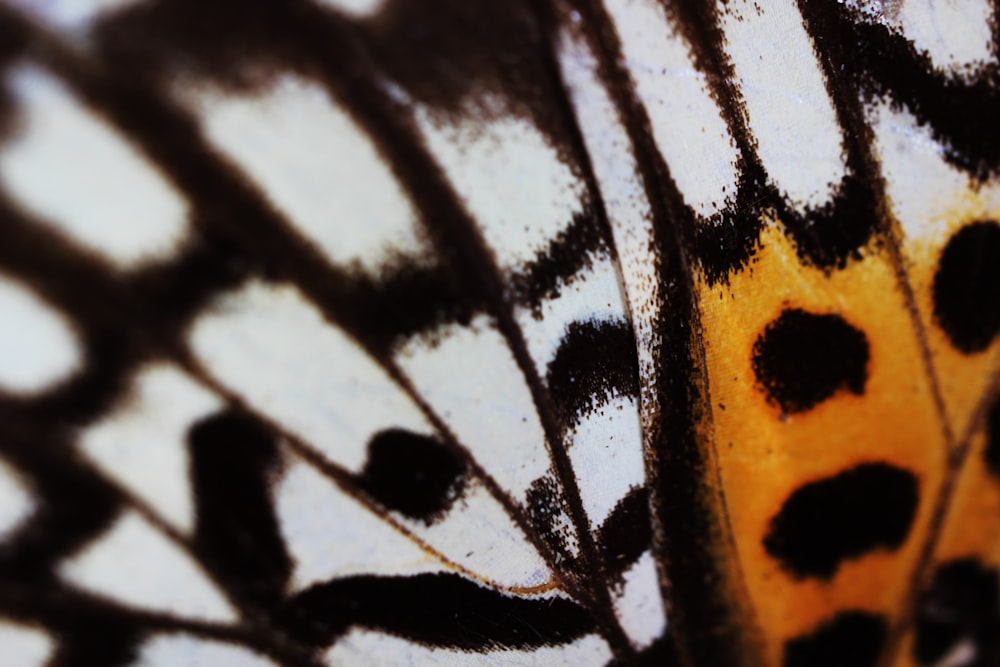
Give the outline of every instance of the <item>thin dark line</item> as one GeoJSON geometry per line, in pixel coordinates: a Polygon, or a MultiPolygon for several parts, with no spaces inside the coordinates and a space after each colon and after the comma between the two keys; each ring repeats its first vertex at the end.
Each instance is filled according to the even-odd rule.
{"type": "Polygon", "coordinates": [[[442,256],[453,258],[461,274],[472,281],[493,305],[493,314],[529,389],[546,438],[546,443],[574,525],[588,572],[589,600],[615,656],[628,657],[633,651],[613,611],[610,595],[600,576],[600,559],[586,516],[569,457],[561,438],[563,432],[554,408],[535,367],[514,316],[494,257],[437,164],[416,137],[416,132],[404,119],[407,113],[375,85],[366,50],[340,21],[328,13],[306,23],[315,28],[324,28],[323,39],[313,43],[327,83],[334,97],[344,102],[352,115],[377,143],[400,181],[415,203],[430,236],[442,256]]]}
{"type": "MultiPolygon", "coordinates": [[[[527,521],[522,509],[481,466],[470,453],[444,425],[443,421],[418,394],[393,361],[373,347],[351,323],[336,295],[318,286],[325,285],[337,286],[350,282],[350,278],[323,260],[309,244],[292,231],[286,221],[263,201],[252,186],[233,176],[236,170],[225,165],[223,160],[202,144],[196,125],[179,110],[174,108],[155,91],[147,87],[137,91],[137,82],[131,82],[132,96],[142,96],[147,111],[156,111],[155,120],[172,127],[183,126],[188,140],[181,147],[172,138],[166,147],[151,133],[128,117],[129,109],[120,109],[109,91],[122,87],[110,70],[102,73],[97,66],[87,69],[82,58],[76,57],[54,37],[28,24],[17,25],[40,47],[35,53],[83,95],[86,101],[136,141],[175,184],[201,208],[212,210],[212,204],[205,202],[205,188],[192,185],[193,170],[184,170],[184,160],[199,164],[198,175],[215,184],[216,199],[239,202],[239,208],[250,213],[239,217],[244,230],[251,220],[267,240],[256,244],[268,247],[271,254],[279,247],[297,258],[293,270],[287,277],[316,303],[333,323],[348,334],[398,385],[417,405],[433,425],[437,426],[447,446],[463,458],[488,491],[508,513],[571,594],[584,597],[570,579],[560,576],[552,549],[540,538],[527,521]]],[[[13,23],[18,21],[7,8],[0,8],[0,17],[13,23]]],[[[226,226],[224,220],[213,218],[200,221],[202,225],[226,226]]],[[[179,343],[166,345],[177,355],[179,343]]],[[[160,327],[138,327],[143,332],[160,327]]],[[[171,134],[163,131],[159,136],[164,137],[171,134]]]]}
{"type": "MultiPolygon", "coordinates": [[[[655,148],[649,120],[624,67],[620,42],[606,9],[596,0],[573,0],[573,6],[582,14],[584,28],[591,30],[590,41],[597,45],[598,67],[620,113],[634,149],[639,172],[653,216],[653,225],[659,256],[661,288],[665,294],[660,305],[658,327],[664,343],[660,351],[661,365],[670,364],[670,378],[658,373],[656,389],[659,413],[652,428],[662,437],[674,436],[678,439],[660,443],[653,453],[651,493],[656,516],[666,535],[659,558],[672,577],[663,592],[672,613],[670,624],[683,660],[689,664],[739,665],[757,662],[721,590],[706,591],[701,578],[707,576],[733,587],[731,576],[717,568],[719,537],[729,532],[726,515],[715,516],[722,499],[717,494],[713,502],[704,479],[715,444],[698,437],[699,423],[706,418],[700,411],[712,409],[706,402],[705,359],[698,356],[697,305],[690,263],[682,243],[687,236],[683,224],[693,227],[692,215],[670,175],[669,169],[655,148]],[[674,494],[672,503],[685,505],[683,518],[669,515],[676,507],[667,507],[667,490],[674,494]],[[704,617],[692,622],[686,615],[698,607],[704,617]],[[680,523],[691,539],[676,539],[680,523]],[[681,475],[692,488],[680,490],[681,475]],[[718,628],[718,633],[705,633],[704,627],[718,628]],[[689,589],[678,598],[679,587],[689,589]],[[678,572],[686,560],[688,568],[678,572]]],[[[729,538],[721,541],[731,546],[729,538]]]]}
{"type": "Polygon", "coordinates": [[[822,24],[831,22],[828,15],[824,21],[824,9],[815,6],[811,0],[798,0],[799,9],[815,45],[828,90],[842,128],[849,164],[854,164],[873,195],[876,209],[873,213],[881,223],[889,260],[895,274],[920,351],[922,364],[940,423],[947,462],[942,481],[934,500],[933,512],[901,605],[902,612],[892,623],[883,645],[879,666],[888,667],[893,664],[905,634],[912,623],[920,590],[932,566],[934,554],[969,447],[966,435],[961,442],[956,442],[922,319],[902,255],[899,225],[888,202],[879,161],[873,152],[874,133],[865,119],[859,91],[837,65],[843,54],[836,53],[836,40],[824,39],[822,24]]]}

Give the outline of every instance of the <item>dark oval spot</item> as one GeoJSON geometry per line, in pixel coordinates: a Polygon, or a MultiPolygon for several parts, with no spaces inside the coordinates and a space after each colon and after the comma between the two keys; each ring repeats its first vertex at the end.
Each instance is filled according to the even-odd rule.
{"type": "Polygon", "coordinates": [[[984,453],[984,457],[987,468],[995,475],[1000,476],[1000,397],[993,399],[993,403],[987,416],[986,433],[986,447],[984,453]]]}
{"type": "Polygon", "coordinates": [[[894,549],[899,547],[906,538],[918,504],[918,480],[908,471],[881,462],[862,464],[834,476],[804,485],[793,492],[773,519],[763,543],[768,553],[780,561],[787,570],[797,577],[832,577],[842,560],[858,557],[879,547],[894,549]]]}
{"type": "Polygon", "coordinates": [[[786,642],[783,667],[868,667],[876,664],[886,636],[887,626],[884,617],[864,612],[850,611],[841,613],[821,625],[810,634],[795,638],[786,642]]]}
{"type": "Polygon", "coordinates": [[[407,516],[431,523],[443,514],[460,494],[464,484],[466,467],[458,455],[433,438],[399,429],[378,432],[368,444],[368,459],[360,479],[363,488],[378,502],[407,516]]]}
{"type": "Polygon", "coordinates": [[[1000,615],[998,611],[998,597],[1000,590],[997,571],[985,567],[973,557],[943,563],[936,571],[930,587],[922,594],[918,605],[915,627],[914,658],[920,665],[936,665],[962,641],[971,641],[976,649],[976,665],[994,665],[1000,656],[1000,615]]]}
{"type": "Polygon", "coordinates": [[[962,352],[968,354],[984,350],[1000,332],[1000,226],[992,220],[968,224],[952,236],[941,255],[933,284],[933,301],[935,318],[954,346],[962,352]]]}
{"type": "Polygon", "coordinates": [[[869,357],[869,346],[865,334],[836,314],[816,314],[797,309],[787,309],[766,327],[754,345],[752,363],[757,380],[764,388],[770,401],[778,405],[787,413],[801,412],[810,409],[842,388],[857,394],[864,393],[869,357]]]}

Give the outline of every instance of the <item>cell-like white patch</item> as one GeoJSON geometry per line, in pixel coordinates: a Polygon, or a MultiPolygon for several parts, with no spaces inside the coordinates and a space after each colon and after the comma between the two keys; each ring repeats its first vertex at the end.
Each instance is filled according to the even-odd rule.
{"type": "Polygon", "coordinates": [[[480,229],[502,268],[511,269],[538,256],[558,234],[572,222],[574,214],[580,212],[584,187],[539,130],[528,121],[514,117],[486,120],[473,117],[450,123],[437,118],[424,109],[418,109],[415,116],[429,149],[438,161],[480,229]]]}
{"type": "MultiPolygon", "coordinates": [[[[886,191],[894,213],[902,229],[905,242],[922,241],[936,246],[943,243],[954,223],[954,208],[956,204],[956,193],[968,192],[972,187],[969,177],[945,162],[944,149],[932,137],[928,128],[919,126],[913,115],[904,110],[896,111],[886,102],[870,109],[869,114],[884,178],[886,191]]],[[[981,194],[989,198],[990,190],[994,191],[993,197],[999,205],[998,188],[987,187],[981,194]]]]}
{"type": "Polygon", "coordinates": [[[899,33],[912,42],[916,50],[927,55],[937,69],[959,73],[967,73],[993,60],[991,26],[993,15],[991,4],[984,0],[839,0],[842,5],[858,12],[858,17],[867,22],[884,25],[899,33]]]}
{"type": "Polygon", "coordinates": [[[726,206],[735,195],[739,176],[737,169],[738,154],[720,110],[711,97],[705,75],[694,67],[690,48],[668,21],[659,0],[606,0],[605,5],[612,18],[621,41],[625,63],[648,115],[657,147],[670,169],[670,174],[686,202],[700,216],[708,218],[726,206]]]}
{"type": "Polygon", "coordinates": [[[135,667],[277,667],[276,663],[244,647],[182,634],[156,634],[144,642],[140,648],[135,667]]]}
{"type": "Polygon", "coordinates": [[[194,352],[208,372],[259,411],[304,440],[330,460],[359,473],[367,457],[367,443],[374,434],[383,429],[401,428],[425,435],[434,432],[417,407],[385,373],[357,344],[338,328],[324,321],[322,314],[294,288],[286,285],[272,286],[254,282],[222,298],[195,323],[188,339],[194,352]]]}
{"type": "Polygon", "coordinates": [[[341,490],[314,468],[298,459],[292,459],[275,490],[275,504],[280,530],[295,564],[291,581],[291,590],[297,591],[334,578],[368,574],[405,575],[441,571],[440,563],[384,521],[341,490]]]}
{"type": "Polygon", "coordinates": [[[344,266],[355,264],[373,270],[395,254],[417,256],[426,249],[417,232],[415,211],[385,161],[363,129],[333,101],[319,84],[285,74],[258,95],[234,96],[210,87],[182,89],[181,96],[195,110],[210,140],[243,169],[297,229],[316,244],[331,262],[344,266]]]}
{"type": "Polygon", "coordinates": [[[624,585],[621,595],[615,599],[615,610],[623,629],[638,649],[644,648],[663,635],[667,625],[667,619],[661,595],[657,570],[651,551],[647,551],[624,574],[624,585]]]}
{"type": "Polygon", "coordinates": [[[82,353],[80,345],[67,319],[60,313],[44,302],[24,285],[8,278],[0,277],[0,314],[3,324],[0,329],[0,388],[7,391],[32,394],[40,392],[66,379],[82,366],[82,353]]]}
{"type": "Polygon", "coordinates": [[[345,13],[356,18],[363,18],[372,16],[380,10],[385,3],[385,0],[318,0],[319,4],[328,6],[332,8],[345,13]]]}
{"type": "Polygon", "coordinates": [[[433,339],[414,339],[401,348],[396,359],[422,395],[489,474],[516,498],[523,498],[531,482],[545,473],[549,466],[545,437],[528,386],[504,339],[485,316],[479,316],[468,326],[453,325],[435,334],[433,339]]]}
{"type": "Polygon", "coordinates": [[[991,31],[994,18],[991,3],[984,0],[908,0],[899,3],[898,24],[907,38],[913,41],[917,49],[928,54],[937,68],[960,70],[966,67],[984,64],[993,60],[991,31]]]}
{"type": "Polygon", "coordinates": [[[25,11],[41,22],[63,30],[75,31],[85,27],[94,21],[113,12],[122,10],[136,4],[141,0],[6,0],[16,7],[25,11]]]}
{"type": "Polygon", "coordinates": [[[188,230],[188,205],[175,188],[123,136],[82,105],[56,78],[33,66],[15,67],[6,82],[21,109],[19,131],[0,151],[0,181],[27,211],[123,269],[143,261],[173,254],[188,230]]]}
{"type": "Polygon", "coordinates": [[[570,667],[588,667],[608,664],[613,657],[607,643],[597,635],[587,635],[565,645],[539,648],[535,650],[495,650],[484,653],[470,653],[455,649],[431,648],[399,638],[371,631],[353,629],[324,654],[324,662],[330,666],[351,665],[357,667],[389,665],[461,665],[465,667],[491,667],[524,666],[553,667],[563,665],[570,667]]]}
{"type": "Polygon", "coordinates": [[[428,527],[413,526],[414,532],[451,559],[474,574],[506,588],[522,587],[528,588],[542,585],[552,581],[552,575],[539,555],[496,500],[479,483],[466,492],[443,520],[428,527]]]}
{"type": "Polygon", "coordinates": [[[656,253],[649,250],[654,247],[651,210],[639,177],[632,146],[616,108],[596,71],[596,58],[583,40],[564,32],[560,35],[558,58],[587,150],[592,157],[592,163],[611,227],[637,341],[640,369],[644,378],[652,378],[656,368],[654,350],[655,342],[654,323],[658,321],[658,270],[656,253]]]}
{"type": "Polygon", "coordinates": [[[107,597],[126,605],[211,621],[235,622],[234,612],[220,592],[208,579],[195,562],[136,513],[128,512],[118,519],[108,532],[70,560],[64,562],[59,569],[60,576],[76,586],[107,597]]]}
{"type": "Polygon", "coordinates": [[[615,397],[598,409],[582,417],[571,433],[568,453],[576,476],[579,481],[580,495],[592,529],[598,528],[621,499],[635,486],[643,486],[645,479],[642,440],[637,400],[631,397],[615,397]]]}
{"type": "Polygon", "coordinates": [[[725,34],[726,49],[731,57],[761,161],[778,188],[800,209],[821,206],[829,200],[845,174],[842,136],[833,106],[825,87],[823,73],[802,19],[793,0],[774,0],[766,3],[728,3],[721,13],[721,25],[725,34]]]}
{"type": "Polygon", "coordinates": [[[611,258],[606,256],[593,258],[592,266],[561,282],[558,296],[541,302],[538,316],[529,308],[519,307],[514,311],[517,321],[521,328],[530,354],[543,378],[548,364],[555,356],[570,324],[576,322],[622,320],[626,317],[622,289],[617,270],[611,258]]]}
{"type": "Polygon", "coordinates": [[[33,512],[36,507],[36,503],[28,488],[15,469],[0,460],[0,541],[12,534],[33,512]]]}
{"type": "Polygon", "coordinates": [[[46,665],[54,649],[54,642],[48,634],[36,628],[23,625],[0,621],[0,646],[3,652],[3,664],[7,667],[42,667],[46,665]]]}
{"type": "Polygon", "coordinates": [[[85,431],[78,440],[83,452],[106,474],[146,502],[181,531],[192,531],[194,518],[192,493],[189,480],[189,460],[186,436],[192,425],[223,407],[220,399],[174,367],[157,365],[145,369],[136,377],[131,395],[111,416],[85,431]]]}

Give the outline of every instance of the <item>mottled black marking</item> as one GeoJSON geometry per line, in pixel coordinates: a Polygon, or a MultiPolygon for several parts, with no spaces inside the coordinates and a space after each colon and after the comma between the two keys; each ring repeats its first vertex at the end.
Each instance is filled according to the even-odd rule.
{"type": "Polygon", "coordinates": [[[942,252],[933,281],[933,299],[935,320],[955,347],[968,355],[986,349],[1000,332],[1000,225],[993,221],[969,223],[953,235],[942,252]]]}
{"type": "Polygon", "coordinates": [[[868,375],[869,347],[866,335],[837,314],[817,314],[798,309],[786,309],[756,339],[753,349],[752,366],[758,382],[764,389],[769,401],[779,406],[788,414],[806,411],[834,395],[838,390],[845,389],[856,394],[863,394],[868,375]]]}
{"type": "Polygon", "coordinates": [[[861,611],[841,612],[808,634],[790,640],[785,644],[783,667],[875,667],[887,633],[887,623],[884,617],[861,611]]]}
{"type": "Polygon", "coordinates": [[[378,432],[368,443],[368,458],[359,480],[363,489],[380,503],[407,516],[430,523],[440,519],[462,492],[466,481],[466,469],[464,461],[453,451],[434,438],[400,429],[378,432]]]}
{"type": "Polygon", "coordinates": [[[591,321],[571,323],[553,359],[548,364],[546,382],[567,426],[574,424],[585,414],[616,396],[638,397],[638,362],[636,344],[631,326],[623,321],[591,321]]]}
{"type": "Polygon", "coordinates": [[[987,415],[986,422],[986,444],[984,452],[984,460],[989,471],[1000,478],[1000,397],[995,397],[987,415]]]}
{"type": "Polygon", "coordinates": [[[923,592],[918,603],[915,627],[914,657],[919,665],[935,665],[962,641],[971,641],[976,649],[976,659],[970,666],[985,667],[998,664],[1000,657],[1000,607],[998,601],[1000,586],[996,569],[986,567],[975,558],[964,558],[947,562],[939,566],[929,588],[923,592]]]}
{"type": "Polygon", "coordinates": [[[299,641],[316,646],[328,645],[353,627],[369,628],[407,638],[425,645],[472,650],[507,648],[527,649],[540,646],[565,644],[593,630],[593,621],[588,613],[574,602],[563,598],[535,599],[513,597],[479,585],[456,575],[430,574],[410,577],[384,577],[364,576],[341,579],[315,586],[292,598],[282,613],[282,622],[288,633],[299,641]]]}
{"type": "Polygon", "coordinates": [[[605,572],[610,576],[620,576],[652,546],[652,527],[649,506],[648,490],[644,487],[634,487],[616,505],[598,530],[597,542],[603,556],[605,572]]]}
{"type": "Polygon", "coordinates": [[[226,411],[204,419],[193,426],[188,435],[192,483],[196,501],[195,545],[200,556],[221,582],[238,598],[260,605],[273,605],[282,597],[291,566],[278,526],[269,489],[269,483],[280,462],[277,445],[273,436],[260,422],[241,412],[226,411]]]}
{"type": "Polygon", "coordinates": [[[778,514],[772,519],[763,543],[768,553],[779,561],[788,572],[798,578],[813,577],[830,579],[844,560],[860,557],[878,548],[894,550],[905,542],[919,502],[919,483],[914,473],[885,463],[863,463],[834,476],[802,485],[787,498],[778,514]]]}
{"type": "Polygon", "coordinates": [[[537,531],[548,546],[557,554],[560,561],[569,563],[577,560],[569,548],[569,543],[565,525],[568,521],[568,512],[566,500],[557,481],[553,477],[546,475],[535,480],[528,489],[526,496],[528,519],[532,527],[537,531]]]}

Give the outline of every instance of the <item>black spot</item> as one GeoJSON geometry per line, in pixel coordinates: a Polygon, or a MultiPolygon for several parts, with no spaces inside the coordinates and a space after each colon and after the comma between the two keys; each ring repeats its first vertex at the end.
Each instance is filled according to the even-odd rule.
{"type": "Polygon", "coordinates": [[[976,661],[970,665],[982,666],[995,665],[1000,657],[1000,616],[998,606],[999,587],[997,570],[986,568],[972,557],[948,562],[938,567],[931,585],[922,595],[918,604],[915,628],[914,659],[921,665],[935,665],[962,641],[970,641],[976,646],[976,661]]]}
{"type": "Polygon", "coordinates": [[[429,645],[472,650],[487,650],[501,647],[526,648],[567,643],[594,630],[594,622],[589,613],[574,602],[564,598],[536,599],[514,597],[479,585],[455,575],[443,574],[429,574],[410,577],[385,577],[363,576],[340,579],[317,585],[294,597],[283,610],[280,619],[290,636],[308,645],[325,646],[344,634],[353,626],[379,630],[429,645]]]}
{"type": "Polygon", "coordinates": [[[870,667],[876,664],[886,636],[887,624],[883,617],[860,611],[842,612],[816,628],[812,633],[789,640],[785,646],[783,667],[870,667]]]}
{"type": "Polygon", "coordinates": [[[597,540],[604,562],[605,572],[610,576],[619,576],[652,546],[652,532],[648,493],[645,487],[633,487],[626,496],[619,501],[597,532],[597,540]]]}
{"type": "Polygon", "coordinates": [[[778,515],[773,518],[763,543],[768,553],[780,561],[785,568],[795,576],[830,578],[843,560],[858,557],[879,547],[897,549],[907,537],[919,500],[917,479],[911,472],[883,463],[865,463],[831,477],[807,484],[795,490],[784,503],[778,515]]]}
{"type": "Polygon", "coordinates": [[[242,412],[226,411],[207,418],[194,425],[188,435],[192,480],[196,501],[197,520],[195,534],[195,547],[211,571],[232,594],[245,601],[267,606],[275,604],[284,595],[284,585],[290,572],[290,562],[278,526],[270,496],[270,480],[280,463],[277,443],[268,429],[257,420],[242,412]]]}
{"type": "Polygon", "coordinates": [[[986,433],[986,447],[984,453],[984,457],[987,468],[995,475],[1000,476],[1000,397],[994,399],[991,407],[987,416],[986,433]]]}
{"type": "Polygon", "coordinates": [[[811,408],[843,388],[860,395],[864,392],[869,358],[869,346],[865,334],[836,314],[816,314],[797,309],[787,309],[767,326],[754,345],[752,363],[756,378],[766,391],[769,400],[788,413],[802,412],[811,408]]]}
{"type": "Polygon", "coordinates": [[[639,390],[637,350],[632,328],[627,323],[618,321],[572,322],[557,352],[547,367],[546,380],[553,397],[563,416],[563,423],[570,425],[576,422],[582,414],[592,411],[615,396],[637,396],[639,390]]]}
{"type": "Polygon", "coordinates": [[[994,220],[968,224],[952,236],[942,253],[933,282],[933,298],[935,318],[954,346],[963,353],[969,354],[985,350],[1000,331],[1000,226],[994,220]]]}
{"type": "Polygon", "coordinates": [[[378,432],[368,444],[368,459],[360,479],[362,487],[378,502],[407,516],[430,523],[440,518],[460,494],[464,486],[466,467],[460,456],[433,438],[399,429],[378,432]]]}

